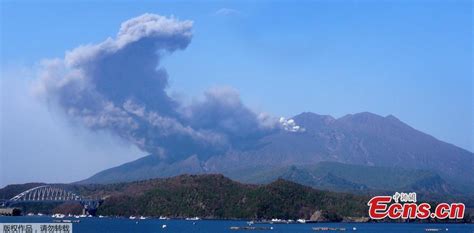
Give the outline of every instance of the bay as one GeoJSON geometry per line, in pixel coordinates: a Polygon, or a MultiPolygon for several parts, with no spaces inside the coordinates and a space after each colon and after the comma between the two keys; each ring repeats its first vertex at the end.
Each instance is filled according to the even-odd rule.
{"type": "MultiPolygon", "coordinates": [[[[255,224],[251,226],[258,226],[271,227],[274,229],[262,230],[231,230],[230,227],[235,226],[239,227],[248,226],[247,221],[219,220],[203,220],[195,221],[171,219],[171,220],[148,219],[142,220],[131,220],[127,218],[120,218],[108,217],[102,218],[92,217],[90,218],[67,218],[61,219],[80,220],[80,223],[73,223],[73,232],[76,233],[175,233],[215,233],[244,232],[277,233],[331,232],[341,232],[339,231],[313,231],[313,227],[345,228],[345,232],[376,233],[416,233],[427,232],[426,229],[439,229],[435,232],[474,233],[474,224],[430,224],[408,223],[325,223],[303,224],[255,224]],[[165,229],[162,225],[166,225],[165,229]]],[[[46,216],[17,216],[13,217],[1,216],[0,223],[53,223],[56,219],[46,216]]]]}

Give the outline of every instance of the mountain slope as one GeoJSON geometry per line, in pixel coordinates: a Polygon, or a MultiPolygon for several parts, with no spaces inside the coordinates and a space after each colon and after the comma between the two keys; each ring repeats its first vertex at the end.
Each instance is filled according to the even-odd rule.
{"type": "Polygon", "coordinates": [[[87,179],[77,183],[106,183],[127,182],[154,178],[175,176],[181,174],[199,174],[204,173],[197,156],[192,156],[185,160],[172,163],[170,163],[160,160],[159,156],[149,155],[131,162],[123,164],[119,166],[102,171],[87,179]]]}
{"type": "Polygon", "coordinates": [[[449,194],[458,192],[437,174],[433,172],[425,170],[406,169],[385,167],[380,167],[357,165],[344,164],[335,162],[321,162],[315,165],[297,166],[292,166],[273,169],[267,169],[263,168],[231,173],[224,173],[231,178],[246,183],[269,183],[276,179],[281,178],[316,188],[327,190],[357,192],[365,193],[377,191],[414,191],[424,193],[449,194]]]}
{"type": "MultiPolygon", "coordinates": [[[[474,157],[473,153],[444,142],[410,127],[393,116],[382,117],[375,114],[364,112],[365,113],[352,114],[336,119],[332,117],[310,113],[302,113],[293,118],[296,124],[305,129],[301,132],[294,132],[279,130],[257,140],[244,149],[231,149],[224,153],[211,156],[205,160],[201,160],[195,155],[190,155],[187,159],[169,163],[153,155],[101,172],[81,182],[85,183],[107,183],[173,176],[185,173],[197,174],[204,173],[224,173],[229,174],[260,169],[268,170],[291,166],[298,166],[315,165],[321,162],[327,161],[366,166],[429,170],[439,174],[442,179],[458,187],[463,191],[474,193],[474,157]]],[[[365,185],[364,182],[345,180],[332,172],[320,182],[332,183],[337,182],[344,186],[352,186],[365,185]]],[[[405,185],[412,185],[408,181],[405,185]]],[[[370,178],[366,176],[363,180],[370,178]]]]}

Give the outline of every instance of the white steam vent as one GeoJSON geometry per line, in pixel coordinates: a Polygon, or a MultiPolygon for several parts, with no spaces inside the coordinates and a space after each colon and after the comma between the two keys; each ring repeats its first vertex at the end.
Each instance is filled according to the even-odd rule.
{"type": "Polygon", "coordinates": [[[291,132],[304,132],[305,130],[305,129],[298,125],[297,125],[293,119],[285,119],[284,117],[280,117],[279,122],[284,130],[291,132]]]}

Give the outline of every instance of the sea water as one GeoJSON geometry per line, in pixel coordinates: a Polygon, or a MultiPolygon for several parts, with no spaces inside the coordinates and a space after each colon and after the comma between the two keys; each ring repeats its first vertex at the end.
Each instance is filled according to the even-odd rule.
{"type": "MultiPolygon", "coordinates": [[[[84,218],[64,218],[59,221],[66,220],[81,221],[72,224],[74,233],[215,233],[246,232],[273,233],[336,232],[342,231],[314,231],[313,227],[345,228],[343,232],[366,233],[411,233],[434,232],[474,233],[474,224],[429,224],[407,223],[326,223],[304,224],[254,224],[251,226],[261,226],[268,227],[268,230],[231,230],[230,227],[240,227],[249,226],[246,221],[218,220],[200,220],[196,221],[182,220],[161,220],[152,218],[143,220],[135,219],[108,217],[101,218],[93,217],[88,217],[84,218]]],[[[56,222],[59,220],[46,216],[19,216],[17,217],[0,217],[0,223],[51,223],[56,222]]],[[[0,228],[0,232],[4,231],[0,228]]]]}

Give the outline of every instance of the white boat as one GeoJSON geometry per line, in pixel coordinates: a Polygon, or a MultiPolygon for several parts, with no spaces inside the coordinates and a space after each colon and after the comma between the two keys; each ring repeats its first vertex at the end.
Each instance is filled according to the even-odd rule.
{"type": "Polygon", "coordinates": [[[135,216],[131,216],[130,215],[129,219],[133,220],[137,218],[135,216]]]}
{"type": "Polygon", "coordinates": [[[166,228],[168,226],[165,224],[161,226],[163,227],[161,228],[166,228]]]}
{"type": "Polygon", "coordinates": [[[97,216],[100,218],[104,218],[105,217],[101,215],[97,216]]]}
{"type": "Polygon", "coordinates": [[[142,216],[140,216],[139,219],[142,220],[148,219],[146,217],[142,216]]]}
{"type": "Polygon", "coordinates": [[[184,220],[193,221],[197,221],[201,219],[198,217],[193,217],[191,218],[187,218],[184,220]]]}
{"type": "Polygon", "coordinates": [[[306,220],[304,219],[298,219],[297,222],[300,223],[304,223],[302,224],[306,223],[306,220]]]}
{"type": "Polygon", "coordinates": [[[28,213],[27,216],[34,216],[34,214],[32,213],[28,213]]]}
{"type": "Polygon", "coordinates": [[[428,232],[435,232],[442,231],[442,229],[440,228],[426,228],[425,231],[428,232]]]}
{"type": "Polygon", "coordinates": [[[39,216],[43,216],[43,214],[41,213],[36,214],[39,216]]]}
{"type": "Polygon", "coordinates": [[[275,223],[280,223],[284,221],[281,219],[275,218],[270,220],[272,221],[270,222],[275,223]]]}
{"type": "Polygon", "coordinates": [[[161,216],[160,215],[159,220],[169,220],[170,218],[163,216],[161,216]]]}
{"type": "Polygon", "coordinates": [[[55,213],[57,214],[53,214],[52,217],[55,218],[63,218],[66,216],[63,214],[55,213]]]}
{"type": "Polygon", "coordinates": [[[84,218],[88,216],[84,214],[83,215],[79,215],[80,218],[84,218]]]}

